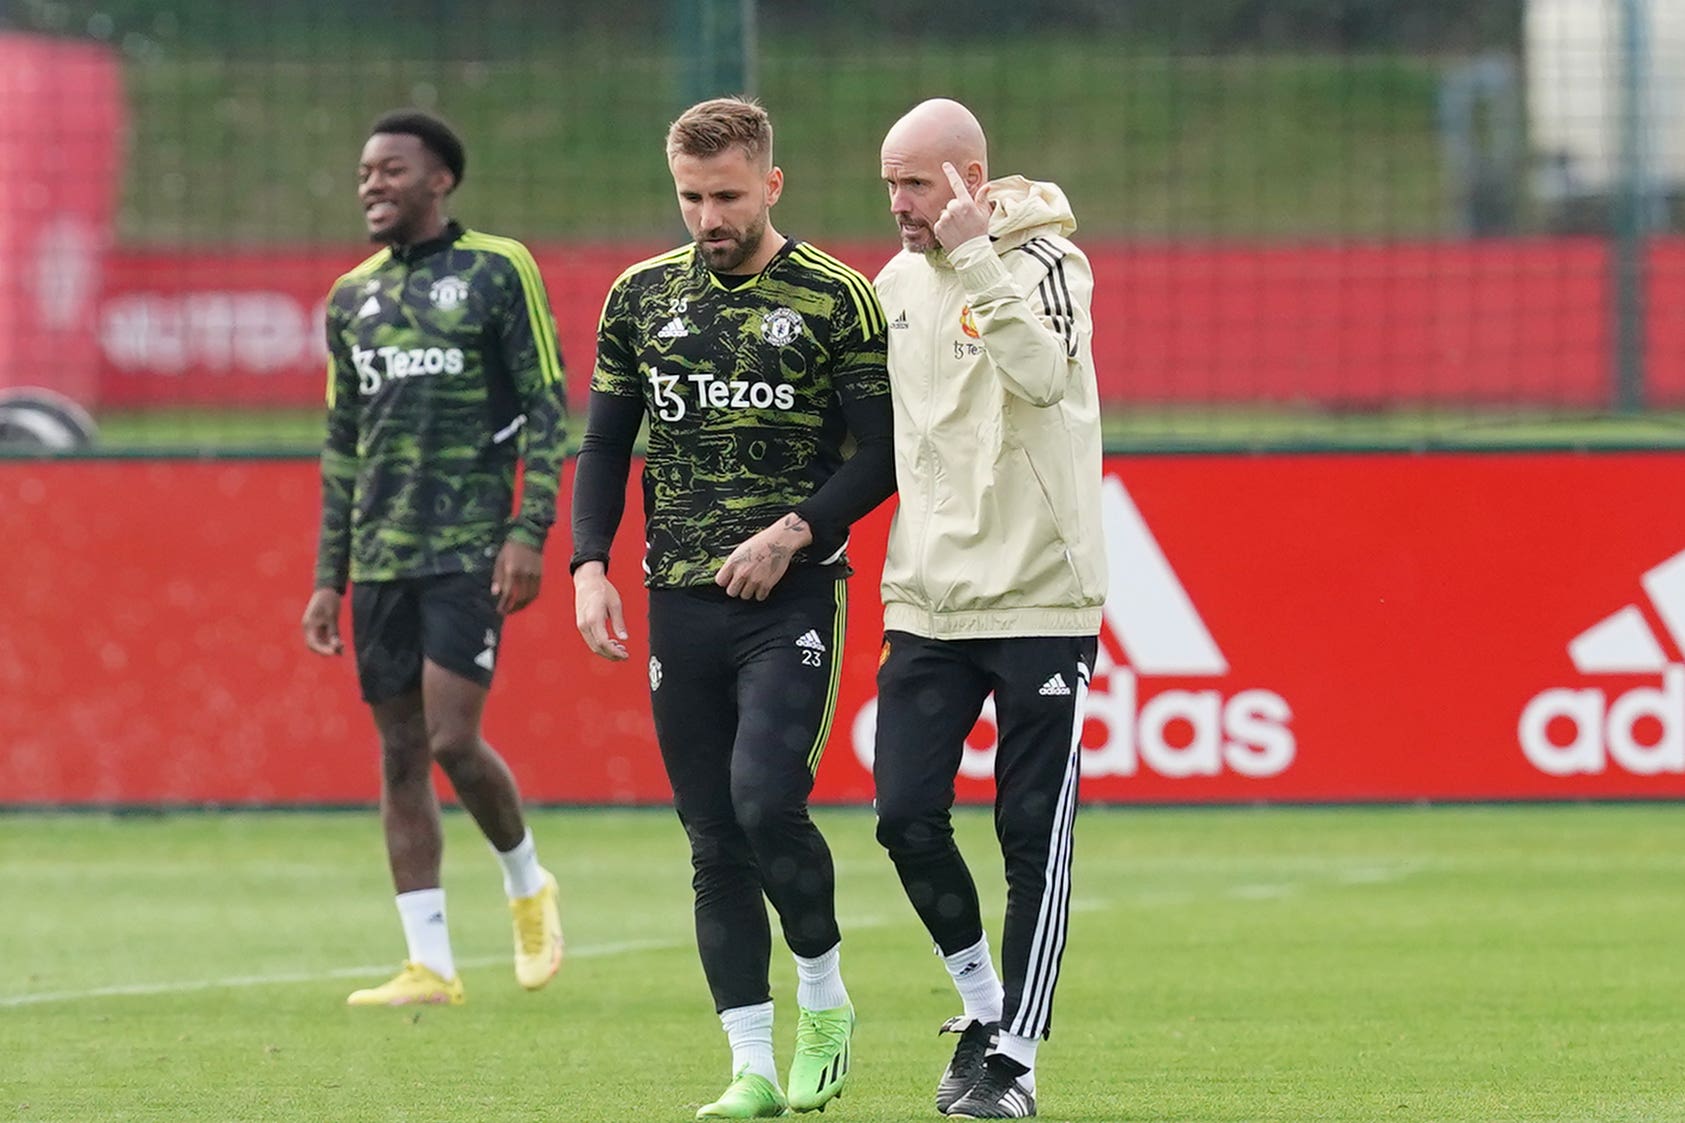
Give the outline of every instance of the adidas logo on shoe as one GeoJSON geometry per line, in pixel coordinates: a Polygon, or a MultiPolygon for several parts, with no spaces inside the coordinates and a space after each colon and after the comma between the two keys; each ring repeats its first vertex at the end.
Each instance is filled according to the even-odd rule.
{"type": "Polygon", "coordinates": [[[1072,690],[1060,673],[1055,673],[1039,688],[1039,694],[1043,696],[1067,696],[1072,694],[1072,690]]]}
{"type": "Polygon", "coordinates": [[[675,339],[688,336],[689,332],[683,321],[679,317],[675,316],[656,332],[658,338],[665,339],[675,339]]]}

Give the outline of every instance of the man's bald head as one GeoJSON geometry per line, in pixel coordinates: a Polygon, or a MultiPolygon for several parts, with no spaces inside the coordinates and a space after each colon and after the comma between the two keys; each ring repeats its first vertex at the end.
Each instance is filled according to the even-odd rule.
{"type": "Polygon", "coordinates": [[[987,180],[987,148],[983,129],[971,111],[955,100],[939,98],[921,102],[896,122],[885,137],[881,151],[882,176],[889,190],[891,207],[905,249],[927,253],[938,247],[932,226],[954,194],[942,164],[951,164],[973,193],[987,180]]]}
{"type": "Polygon", "coordinates": [[[920,103],[898,120],[885,137],[881,153],[933,159],[936,163],[949,162],[963,171],[968,163],[979,164],[985,179],[987,171],[987,152],[986,139],[981,125],[969,109],[959,102],[945,98],[934,98],[920,103]]]}

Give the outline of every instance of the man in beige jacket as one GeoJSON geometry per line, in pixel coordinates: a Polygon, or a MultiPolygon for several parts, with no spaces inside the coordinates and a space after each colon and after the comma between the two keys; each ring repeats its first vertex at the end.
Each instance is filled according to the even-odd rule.
{"type": "Polygon", "coordinates": [[[878,836],[953,977],[965,1010],[942,1028],[960,1037],[936,1091],[937,1110],[957,1118],[1015,1118],[1035,1115],[1035,1051],[1047,1031],[1067,926],[1084,697],[1095,656],[1106,587],[1100,508],[1101,442],[1091,344],[1092,271],[1069,237],[1076,223],[1059,187],[1014,176],[988,181],[985,137],[973,114],[956,102],[940,99],[921,103],[894,125],[882,146],[882,173],[904,248],[875,279],[887,318],[900,504],[891,528],[883,582],[885,638],[880,670],[875,766],[878,836]],[[992,693],[998,734],[995,817],[1009,885],[998,976],[993,965],[973,880],[953,840],[950,812],[965,740],[992,693]]]}

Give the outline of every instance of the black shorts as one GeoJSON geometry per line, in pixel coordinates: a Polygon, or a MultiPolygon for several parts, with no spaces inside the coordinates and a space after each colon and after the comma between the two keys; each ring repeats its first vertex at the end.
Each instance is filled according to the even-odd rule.
{"type": "Polygon", "coordinates": [[[449,574],[352,585],[351,614],[358,673],[363,699],[370,704],[386,701],[419,688],[424,659],[488,688],[492,681],[503,620],[490,589],[491,574],[482,572],[449,574]]]}

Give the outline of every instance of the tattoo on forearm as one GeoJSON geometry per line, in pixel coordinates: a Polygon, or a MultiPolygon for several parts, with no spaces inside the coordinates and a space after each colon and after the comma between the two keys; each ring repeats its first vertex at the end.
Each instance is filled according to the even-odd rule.
{"type": "Polygon", "coordinates": [[[802,517],[797,514],[792,512],[785,517],[782,524],[783,529],[791,531],[799,531],[807,529],[808,525],[802,517]]]}

